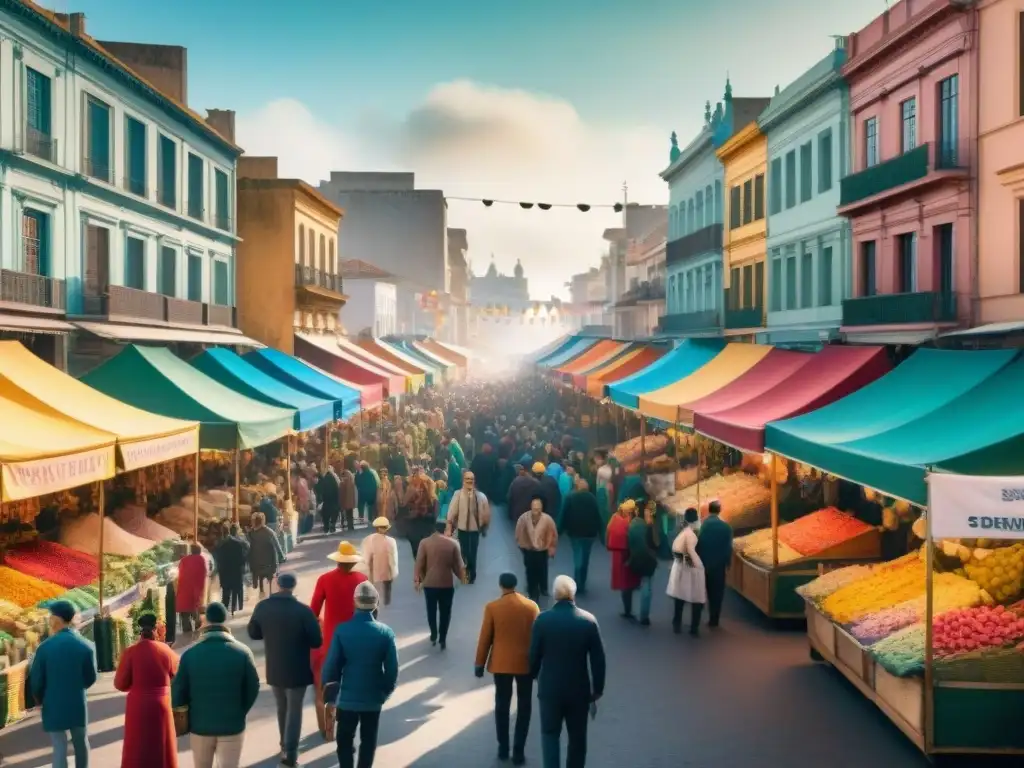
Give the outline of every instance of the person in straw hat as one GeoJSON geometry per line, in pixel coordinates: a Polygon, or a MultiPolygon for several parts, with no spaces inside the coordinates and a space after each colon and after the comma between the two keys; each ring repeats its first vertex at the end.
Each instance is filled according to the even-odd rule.
{"type": "Polygon", "coordinates": [[[397,541],[389,535],[391,524],[387,517],[379,516],[372,522],[375,532],[363,540],[362,554],[368,577],[382,595],[384,606],[390,605],[392,593],[392,582],[399,576],[397,541]]]}
{"type": "Polygon", "coordinates": [[[320,673],[326,653],[328,644],[337,626],[351,619],[354,611],[354,594],[358,585],[368,580],[366,575],[356,570],[362,559],[356,547],[348,541],[339,542],[337,550],[328,555],[328,559],[336,563],[337,568],[318,576],[310,606],[315,615],[322,620],[322,636],[327,642],[319,649],[312,651],[311,657],[316,695],[316,710],[321,733],[328,739],[331,735],[327,731],[320,673]]]}

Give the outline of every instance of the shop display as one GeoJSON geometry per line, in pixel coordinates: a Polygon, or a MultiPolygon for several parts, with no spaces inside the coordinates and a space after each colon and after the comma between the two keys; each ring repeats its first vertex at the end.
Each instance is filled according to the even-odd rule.
{"type": "Polygon", "coordinates": [[[1016,543],[991,550],[980,546],[971,549],[961,544],[962,549],[966,549],[971,553],[963,567],[963,573],[976,582],[997,602],[1004,602],[1015,599],[1021,595],[1024,584],[1024,543],[1016,543]]]}
{"type": "Polygon", "coordinates": [[[99,565],[95,556],[49,541],[36,540],[7,551],[4,557],[4,564],[22,573],[69,588],[82,586],[95,582],[99,576],[99,565]]]}
{"type": "Polygon", "coordinates": [[[880,569],[867,578],[840,588],[824,599],[820,605],[822,611],[838,624],[849,624],[867,615],[918,597],[925,593],[925,565],[918,557],[900,567],[887,570],[880,569]]]}
{"type": "Polygon", "coordinates": [[[616,445],[612,452],[612,456],[624,467],[634,464],[639,465],[641,458],[652,460],[666,452],[668,448],[669,440],[665,435],[647,435],[642,438],[638,437],[630,439],[616,445]]]}
{"type": "Polygon", "coordinates": [[[99,604],[99,592],[97,587],[91,585],[75,588],[63,593],[56,598],[44,601],[38,607],[45,608],[49,608],[50,604],[58,600],[65,600],[72,603],[80,614],[81,613],[97,608],[99,604]]]}
{"type": "Polygon", "coordinates": [[[841,588],[871,576],[875,567],[867,565],[854,565],[831,571],[810,582],[797,588],[796,592],[801,596],[816,603],[841,588]]]}
{"type": "MultiPolygon", "coordinates": [[[[91,513],[70,520],[62,525],[60,533],[61,543],[65,546],[82,552],[94,554],[99,550],[101,518],[97,514],[91,513]]],[[[105,553],[130,557],[141,554],[152,546],[152,542],[129,533],[121,528],[110,517],[104,517],[102,521],[103,531],[103,545],[105,553]]]]}
{"type": "Polygon", "coordinates": [[[872,658],[890,673],[898,677],[907,677],[920,674],[923,670],[926,635],[924,625],[919,623],[903,629],[874,644],[869,650],[872,658]]]}
{"type": "Polygon", "coordinates": [[[1024,641],[1024,613],[1000,605],[996,606],[978,606],[952,610],[936,616],[933,622],[933,651],[937,658],[949,658],[965,652],[990,650],[1015,647],[1024,641]]]}
{"type": "Polygon", "coordinates": [[[679,490],[665,501],[665,505],[674,513],[681,516],[687,508],[698,508],[705,516],[707,501],[717,499],[721,506],[721,517],[737,531],[768,525],[770,511],[770,492],[758,477],[741,472],[729,475],[716,475],[679,490]]]}
{"type": "Polygon", "coordinates": [[[779,541],[806,557],[814,556],[867,532],[874,530],[872,526],[834,507],[827,507],[778,528],[779,541]]]}
{"type": "Polygon", "coordinates": [[[0,523],[5,525],[13,522],[17,522],[30,525],[34,523],[41,510],[40,498],[30,498],[18,501],[0,504],[0,523]]]}
{"type": "MultiPolygon", "coordinates": [[[[773,563],[773,540],[771,528],[765,528],[733,540],[733,550],[747,559],[760,565],[771,567],[773,563]]],[[[780,540],[778,544],[778,563],[783,564],[800,560],[803,556],[780,540]]]]}
{"type": "Polygon", "coordinates": [[[0,600],[6,601],[24,608],[28,608],[48,599],[56,597],[64,592],[65,588],[60,585],[45,581],[22,573],[6,566],[0,566],[0,600]]]}
{"type": "Polygon", "coordinates": [[[157,542],[179,537],[176,532],[148,517],[146,509],[142,506],[132,505],[115,511],[112,516],[120,527],[129,533],[148,540],[157,542]]]}

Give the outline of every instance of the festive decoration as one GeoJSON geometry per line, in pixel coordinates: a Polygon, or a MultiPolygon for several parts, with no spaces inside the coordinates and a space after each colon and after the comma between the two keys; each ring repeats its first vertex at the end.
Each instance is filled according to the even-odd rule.
{"type": "Polygon", "coordinates": [[[453,201],[474,202],[482,203],[486,207],[491,207],[496,204],[501,205],[517,205],[524,210],[530,210],[535,206],[541,210],[547,211],[553,208],[575,208],[581,212],[588,212],[592,209],[610,209],[617,213],[621,213],[624,208],[624,203],[619,202],[612,204],[561,203],[531,202],[494,199],[446,196],[447,200],[453,201]]]}

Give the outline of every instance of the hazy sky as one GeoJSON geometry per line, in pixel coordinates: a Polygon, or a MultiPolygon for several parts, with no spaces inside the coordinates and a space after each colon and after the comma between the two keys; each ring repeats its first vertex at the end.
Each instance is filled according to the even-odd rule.
{"type": "MultiPolygon", "coordinates": [[[[608,204],[621,200],[623,180],[628,182],[632,202],[666,203],[668,189],[656,174],[667,164],[670,131],[677,130],[684,145],[701,126],[705,101],[720,99],[728,71],[736,96],[770,96],[776,84],[785,86],[831,50],[831,35],[856,31],[885,9],[885,0],[858,0],[829,4],[804,0],[725,0],[715,3],[674,0],[524,0],[509,3],[460,0],[287,0],[48,0],[48,8],[86,13],[88,32],[96,38],[181,45],[188,47],[190,105],[200,111],[214,106],[238,111],[238,142],[250,154],[279,156],[281,173],[316,183],[332,170],[412,170],[419,186],[463,197],[608,204]]],[[[602,231],[618,222],[613,212],[540,211],[451,201],[448,226],[467,228],[474,272],[483,273],[492,255],[503,272],[521,258],[535,298],[562,292],[568,276],[595,264],[603,248],[602,231]]]]}

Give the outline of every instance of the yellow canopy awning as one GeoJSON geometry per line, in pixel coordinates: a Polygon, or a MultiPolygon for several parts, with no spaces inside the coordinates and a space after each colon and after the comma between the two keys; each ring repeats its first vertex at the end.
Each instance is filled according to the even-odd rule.
{"type": "MultiPolygon", "coordinates": [[[[33,354],[17,341],[0,341],[0,397],[25,402],[28,407],[37,409],[37,403],[65,418],[103,434],[117,445],[120,468],[127,471],[193,454],[198,450],[198,423],[153,414],[126,404],[94,389],[48,364],[33,354]]],[[[21,441],[21,433],[5,431],[5,438],[21,441]]]]}
{"type": "Polygon", "coordinates": [[[724,387],[748,371],[771,351],[772,346],[740,343],[730,343],[716,356],[706,364],[689,375],[665,387],[640,396],[639,401],[639,410],[645,416],[673,423],[680,417],[680,408],[724,387]]]}
{"type": "Polygon", "coordinates": [[[56,492],[110,478],[115,474],[115,439],[113,435],[67,418],[12,387],[10,394],[0,395],[0,422],[3,426],[3,435],[0,439],[0,497],[5,502],[16,501],[56,492]]]}

